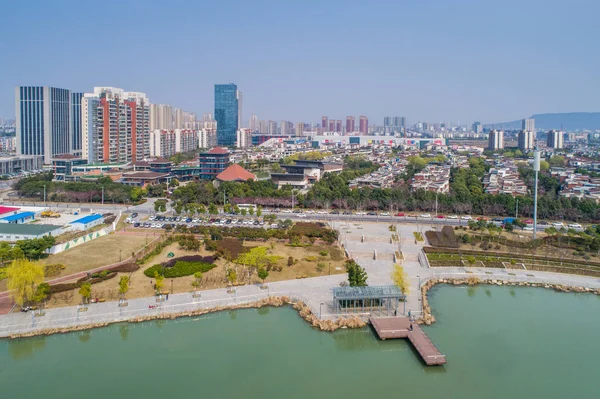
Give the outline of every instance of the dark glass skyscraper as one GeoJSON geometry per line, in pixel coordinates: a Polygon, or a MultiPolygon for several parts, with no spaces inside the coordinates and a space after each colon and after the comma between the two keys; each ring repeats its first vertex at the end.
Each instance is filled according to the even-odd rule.
{"type": "Polygon", "coordinates": [[[215,109],[214,113],[217,124],[217,143],[221,146],[232,146],[236,145],[238,125],[238,103],[237,86],[232,83],[230,84],[219,84],[215,85],[215,109]]]}

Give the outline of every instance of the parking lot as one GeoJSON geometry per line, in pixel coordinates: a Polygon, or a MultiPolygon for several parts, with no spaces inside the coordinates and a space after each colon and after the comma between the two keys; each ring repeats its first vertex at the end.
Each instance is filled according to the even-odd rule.
{"type": "Polygon", "coordinates": [[[231,227],[239,227],[243,226],[248,227],[279,228],[278,223],[268,224],[258,218],[233,216],[219,216],[194,218],[188,217],[156,215],[151,216],[146,220],[139,220],[138,216],[133,217],[134,214],[125,221],[137,228],[160,228],[164,229],[173,228],[177,226],[185,226],[189,228],[200,226],[231,227]]]}

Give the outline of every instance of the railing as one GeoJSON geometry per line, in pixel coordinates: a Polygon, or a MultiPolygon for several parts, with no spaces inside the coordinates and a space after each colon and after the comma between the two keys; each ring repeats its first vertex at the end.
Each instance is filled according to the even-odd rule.
{"type": "Polygon", "coordinates": [[[418,256],[418,260],[421,266],[424,267],[429,268],[431,267],[429,262],[427,256],[422,248],[421,249],[418,256]]]}

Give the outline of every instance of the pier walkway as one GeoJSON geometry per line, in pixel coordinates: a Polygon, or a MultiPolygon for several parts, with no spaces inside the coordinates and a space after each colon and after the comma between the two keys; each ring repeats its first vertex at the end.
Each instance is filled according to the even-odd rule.
{"type": "Polygon", "coordinates": [[[428,366],[435,365],[442,365],[446,363],[446,358],[429,338],[420,326],[416,323],[411,322],[409,318],[405,317],[371,317],[370,322],[380,339],[384,340],[389,339],[408,338],[423,360],[428,366]]]}

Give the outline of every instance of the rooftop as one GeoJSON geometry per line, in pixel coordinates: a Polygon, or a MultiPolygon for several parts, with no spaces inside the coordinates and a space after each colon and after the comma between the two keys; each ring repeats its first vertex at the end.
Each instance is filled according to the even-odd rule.
{"type": "Polygon", "coordinates": [[[34,217],[36,213],[32,212],[21,212],[19,213],[18,213],[1,218],[3,220],[9,221],[14,221],[22,219],[28,217],[34,217]]]}
{"type": "Polygon", "coordinates": [[[4,223],[0,223],[0,234],[10,234],[39,235],[44,235],[52,231],[56,230],[61,229],[61,226],[56,225],[44,224],[22,224],[4,223]]]}
{"type": "Polygon", "coordinates": [[[11,207],[0,206],[0,215],[11,212],[13,212],[17,211],[21,208],[11,207]]]}
{"type": "Polygon", "coordinates": [[[77,223],[86,224],[99,219],[103,217],[101,214],[91,214],[93,215],[89,215],[76,220],[70,223],[77,223]]]}
{"type": "Polygon", "coordinates": [[[138,172],[132,172],[123,174],[122,178],[127,179],[156,179],[168,176],[170,174],[166,173],[155,172],[145,171],[140,171],[138,172]]]}
{"type": "Polygon", "coordinates": [[[333,295],[335,299],[345,299],[349,300],[354,299],[388,298],[399,298],[404,296],[398,286],[394,285],[386,285],[382,286],[376,286],[354,287],[347,286],[343,287],[333,287],[333,295]]]}
{"type": "Polygon", "coordinates": [[[210,154],[227,154],[230,152],[226,149],[221,147],[214,147],[207,152],[210,154]]]}
{"type": "Polygon", "coordinates": [[[215,179],[222,181],[240,181],[255,180],[256,176],[237,164],[233,164],[228,167],[222,172],[217,175],[215,179]]]}

